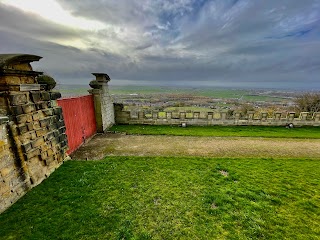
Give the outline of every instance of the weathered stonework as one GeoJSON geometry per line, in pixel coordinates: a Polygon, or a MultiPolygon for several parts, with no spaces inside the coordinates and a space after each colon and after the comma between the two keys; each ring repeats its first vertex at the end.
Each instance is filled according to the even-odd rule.
{"type": "Polygon", "coordinates": [[[109,92],[108,83],[110,81],[110,77],[106,74],[102,73],[92,73],[96,78],[96,79],[90,82],[90,86],[94,89],[89,90],[89,93],[93,95],[94,97],[95,112],[96,116],[97,130],[99,132],[104,132],[110,128],[115,122],[114,107],[112,98],[109,92]]]}
{"type": "Polygon", "coordinates": [[[250,111],[246,114],[239,112],[235,112],[233,116],[227,116],[227,112],[178,112],[161,112],[155,111],[148,115],[144,111],[138,112],[123,111],[123,104],[115,104],[115,119],[117,124],[135,124],[158,125],[180,125],[183,123],[190,125],[206,126],[215,125],[249,125],[282,126],[287,125],[291,123],[296,126],[320,126],[320,113],[318,112],[311,115],[307,112],[302,112],[298,118],[295,118],[295,113],[290,112],[284,115],[281,113],[275,112],[272,118],[268,117],[268,113],[261,113],[259,117],[255,117],[255,113],[250,111]]]}
{"type": "Polygon", "coordinates": [[[8,117],[6,122],[2,122],[0,125],[0,204],[0,213],[16,201],[26,192],[29,187],[29,181],[25,178],[22,167],[19,161],[15,158],[13,145],[9,136],[7,127],[8,117]]]}
{"type": "Polygon", "coordinates": [[[30,189],[37,185],[47,177],[66,159],[67,141],[64,122],[61,109],[57,104],[56,100],[61,97],[60,93],[52,91],[46,91],[44,86],[38,84],[36,78],[41,73],[32,71],[30,62],[41,58],[33,55],[16,55],[0,55],[0,114],[8,119],[7,123],[2,123],[0,130],[0,157],[1,188],[0,193],[0,213],[4,210],[30,189]]]}

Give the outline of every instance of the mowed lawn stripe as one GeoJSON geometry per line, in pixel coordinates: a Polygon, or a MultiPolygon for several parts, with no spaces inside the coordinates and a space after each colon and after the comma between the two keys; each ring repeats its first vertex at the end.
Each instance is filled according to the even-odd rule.
{"type": "Polygon", "coordinates": [[[320,139],[320,127],[297,127],[289,129],[284,126],[188,126],[184,128],[177,126],[168,126],[164,125],[160,126],[154,125],[115,125],[109,131],[124,132],[128,134],[153,135],[163,135],[186,136],[228,137],[253,137],[276,138],[307,138],[320,139]]]}

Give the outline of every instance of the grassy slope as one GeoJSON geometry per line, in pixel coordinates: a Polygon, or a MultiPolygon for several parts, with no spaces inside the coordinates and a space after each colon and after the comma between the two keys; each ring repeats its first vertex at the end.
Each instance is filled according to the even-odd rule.
{"type": "Polygon", "coordinates": [[[190,126],[183,128],[176,126],[164,126],[142,125],[115,125],[110,130],[112,131],[125,132],[129,134],[157,135],[164,135],[187,136],[203,136],[226,137],[257,137],[280,138],[307,138],[320,139],[320,127],[303,127],[299,128],[287,129],[284,127],[276,127],[254,126],[211,126],[207,127],[197,126],[190,126]]]}
{"type": "Polygon", "coordinates": [[[173,158],[111,157],[103,161],[95,162],[82,162],[70,161],[66,163],[42,184],[34,189],[4,213],[0,215],[0,239],[180,239],[318,239],[320,218],[320,182],[318,174],[320,170],[319,162],[315,160],[281,159],[243,159],[173,158]],[[221,170],[228,172],[229,176],[222,176],[221,170]]]}

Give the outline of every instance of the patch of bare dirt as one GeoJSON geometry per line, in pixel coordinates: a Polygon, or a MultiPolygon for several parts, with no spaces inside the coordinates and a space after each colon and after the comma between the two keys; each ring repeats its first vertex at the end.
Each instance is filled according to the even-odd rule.
{"type": "Polygon", "coordinates": [[[211,205],[211,209],[217,209],[218,207],[214,204],[216,203],[212,203],[211,205]]]}
{"type": "Polygon", "coordinates": [[[169,136],[126,135],[109,133],[107,134],[99,134],[94,137],[70,156],[74,159],[81,159],[96,160],[104,158],[106,156],[193,156],[216,157],[309,157],[320,158],[320,139],[283,139],[261,138],[249,138],[243,137],[239,138],[229,137],[203,137],[169,136]]]}
{"type": "Polygon", "coordinates": [[[225,177],[228,177],[229,173],[226,171],[222,170],[218,171],[221,172],[219,173],[225,177]]]}

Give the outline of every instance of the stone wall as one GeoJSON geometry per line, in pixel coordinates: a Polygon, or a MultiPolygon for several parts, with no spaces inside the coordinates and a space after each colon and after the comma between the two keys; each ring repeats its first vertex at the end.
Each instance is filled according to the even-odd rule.
{"type": "Polygon", "coordinates": [[[268,113],[262,113],[258,114],[254,112],[249,112],[246,114],[239,112],[235,112],[233,116],[228,116],[226,112],[157,112],[147,113],[143,111],[135,112],[123,111],[123,104],[115,104],[115,119],[117,124],[135,124],[158,125],[180,125],[184,123],[188,125],[208,126],[209,125],[224,125],[228,126],[233,125],[251,125],[282,126],[287,125],[291,123],[296,126],[320,126],[320,113],[318,112],[312,115],[307,112],[301,112],[298,118],[295,118],[295,113],[293,112],[287,113],[275,112],[272,117],[268,117],[268,113]]]}
{"type": "Polygon", "coordinates": [[[33,71],[30,62],[40,60],[39,56],[25,55],[0,55],[0,114],[4,120],[7,118],[7,122],[1,124],[0,132],[0,171],[1,175],[0,206],[0,212],[4,210],[30,189],[40,183],[52,173],[66,159],[67,141],[65,130],[66,130],[61,109],[57,104],[57,99],[61,97],[60,93],[47,89],[46,84],[42,85],[38,84],[36,78],[41,73],[33,71]]]}

